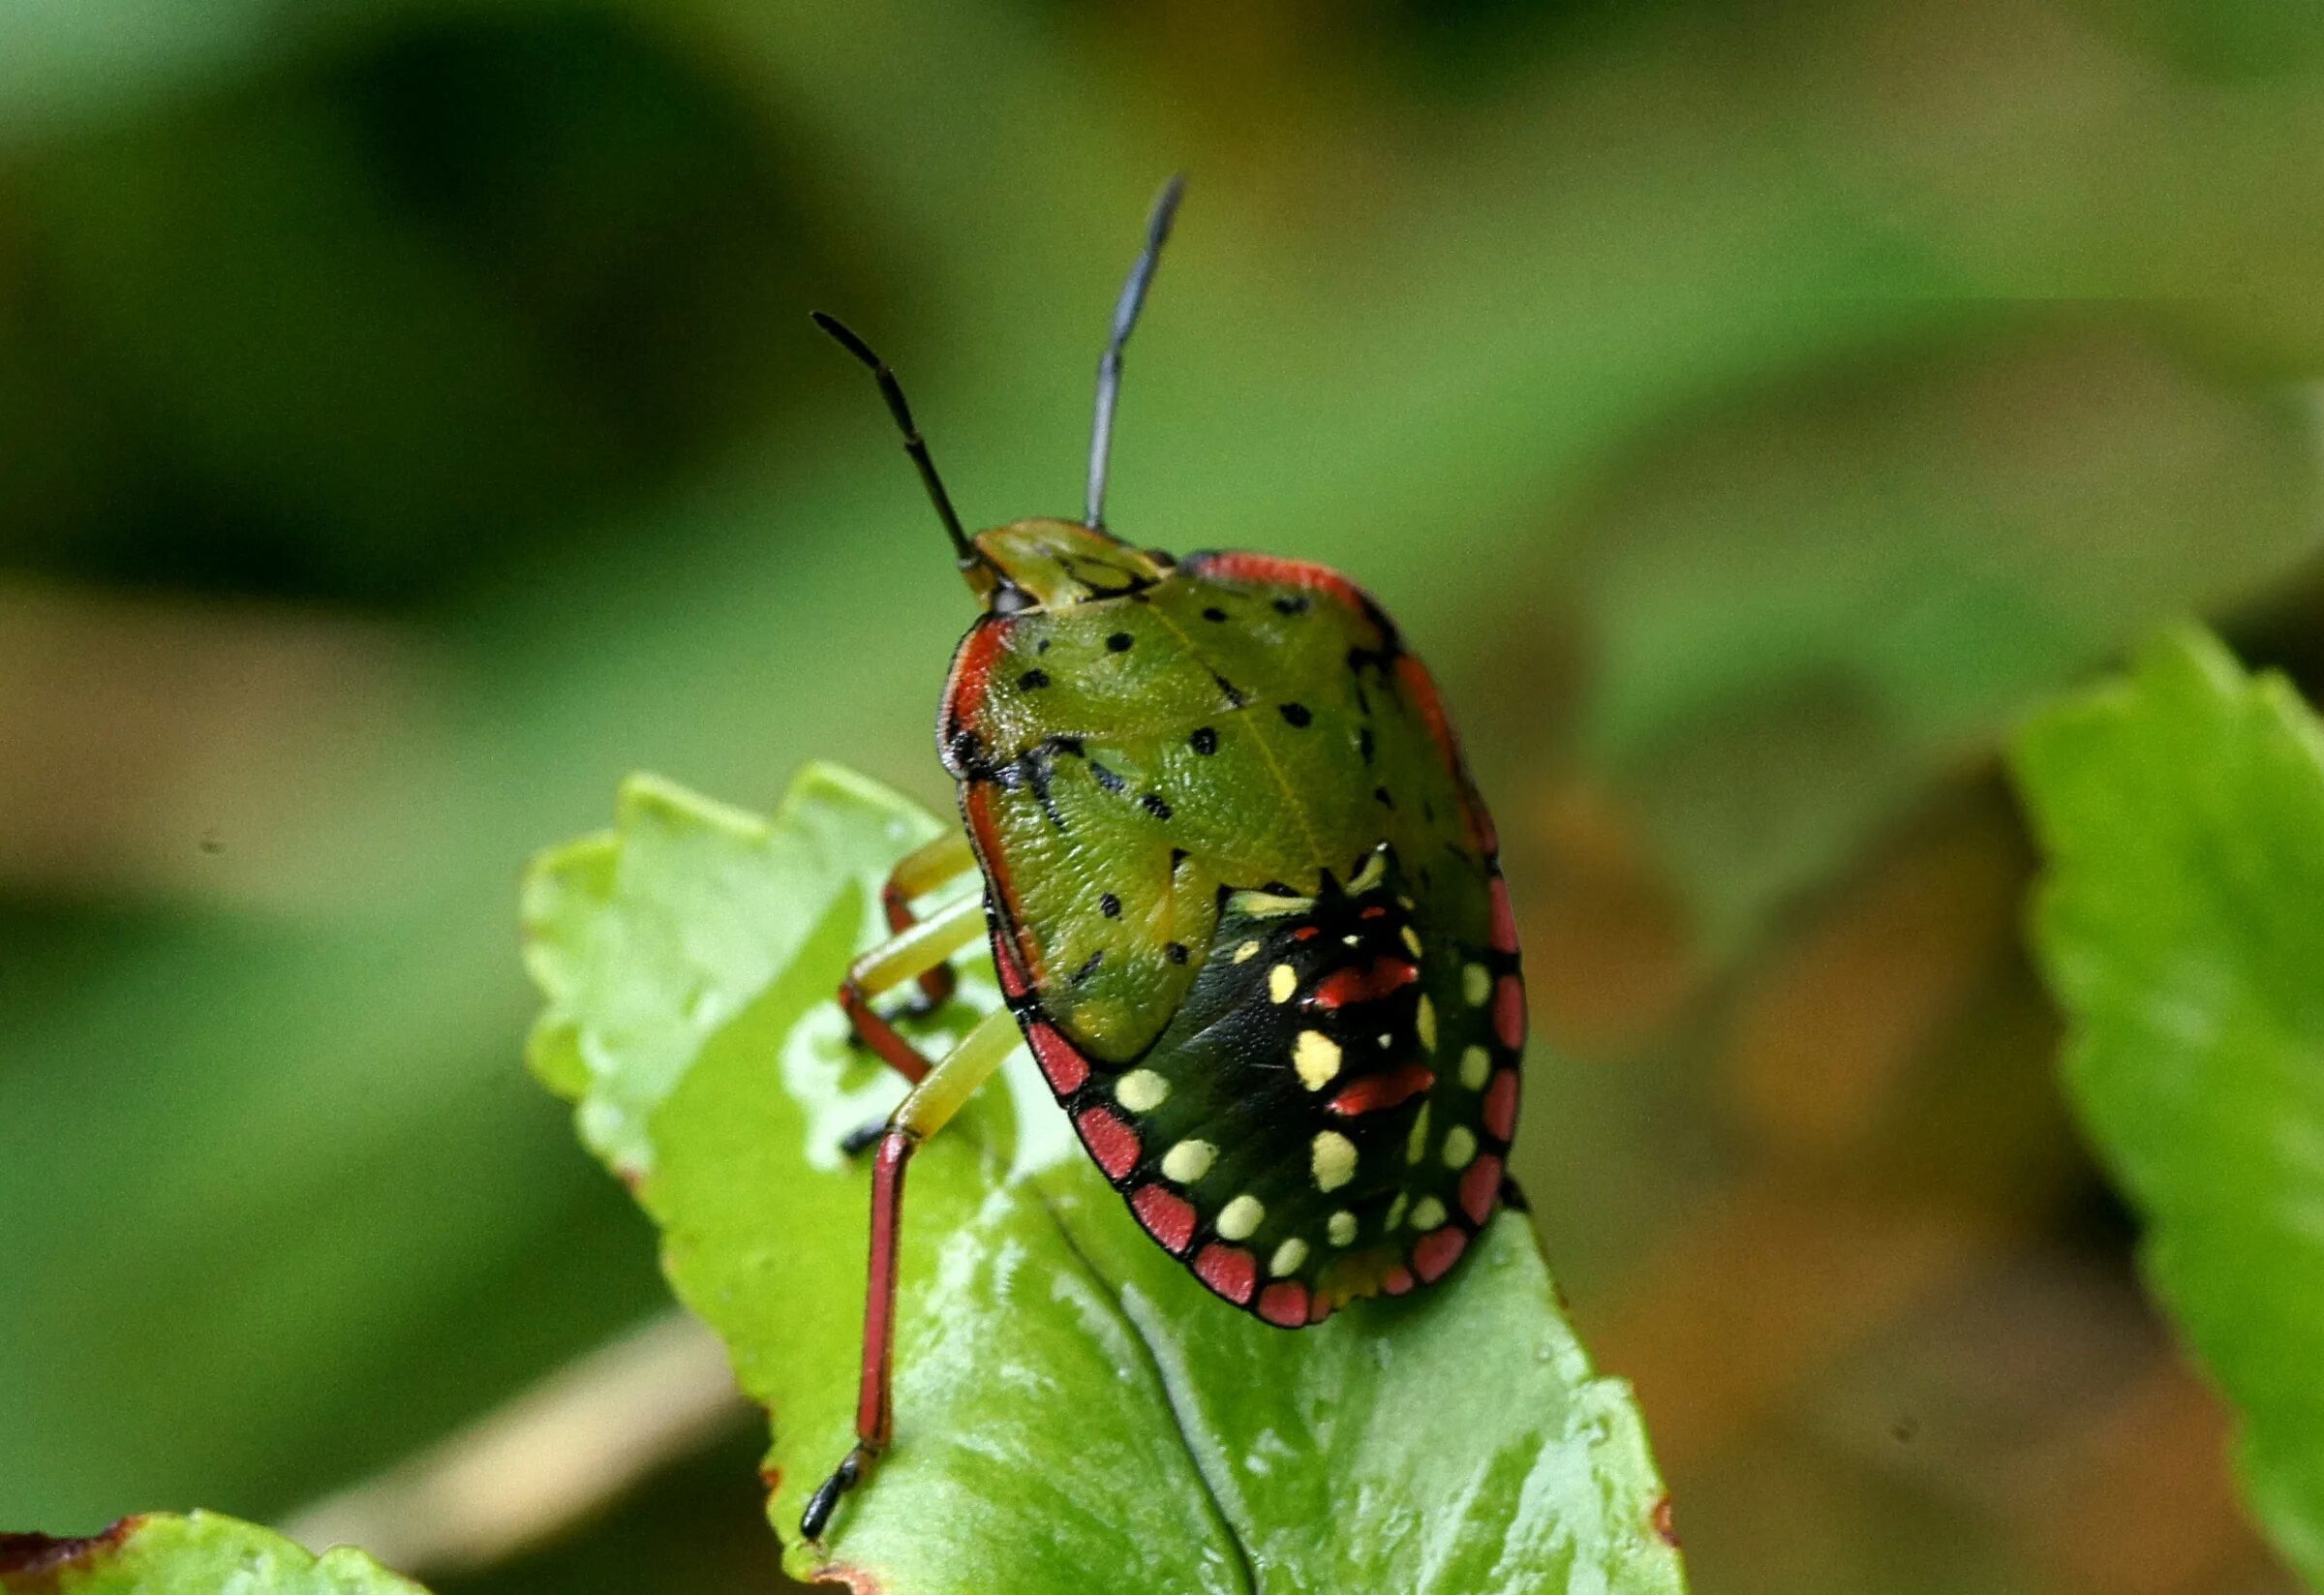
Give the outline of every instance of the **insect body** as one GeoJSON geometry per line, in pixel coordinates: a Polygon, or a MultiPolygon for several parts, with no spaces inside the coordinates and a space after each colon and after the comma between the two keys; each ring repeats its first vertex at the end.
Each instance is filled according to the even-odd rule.
{"type": "Polygon", "coordinates": [[[1102,526],[1104,465],[1120,357],[1177,195],[1175,182],[1158,206],[1103,361],[1086,520],[1023,520],[968,537],[959,526],[891,373],[846,329],[818,318],[877,374],[984,611],[957,651],[938,721],[940,754],[958,783],[964,829],[905,859],[885,898],[898,938],[859,960],[841,995],[861,1037],[916,1085],[879,1135],[859,1443],[805,1513],[810,1538],[889,1438],[888,1365],[902,1172],[910,1153],[1023,1037],[1098,1166],[1148,1234],[1219,1297],[1287,1330],[1318,1322],[1346,1301],[1443,1278],[1500,1202],[1517,1106],[1525,1008],[1516,939],[1489,816],[1469,780],[1427,672],[1369,598],[1327,567],[1244,552],[1170,556],[1125,544],[1102,526]],[[947,994],[944,960],[987,935],[1008,1002],[932,1066],[872,1003],[872,996],[918,978],[924,1001],[947,994]],[[909,901],[970,867],[982,871],[985,893],[916,923],[909,901]]]}

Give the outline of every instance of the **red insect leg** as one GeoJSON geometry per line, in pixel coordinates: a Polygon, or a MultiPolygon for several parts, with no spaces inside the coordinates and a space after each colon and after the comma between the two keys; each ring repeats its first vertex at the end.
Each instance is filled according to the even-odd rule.
{"type": "Polygon", "coordinates": [[[907,1081],[916,1084],[925,1077],[932,1066],[928,1058],[884,1017],[877,1013],[863,991],[851,980],[840,987],[839,1002],[849,1021],[856,1037],[907,1081]]]}
{"type": "Polygon", "coordinates": [[[903,1173],[917,1141],[902,1131],[891,1130],[882,1138],[874,1163],[864,1347],[857,1419],[858,1440],[874,1451],[884,1450],[892,1438],[893,1419],[891,1384],[895,1304],[903,1173]]]}
{"type": "Polygon", "coordinates": [[[802,1533],[818,1540],[841,1495],[859,1482],[893,1436],[892,1370],[897,1313],[899,1251],[905,1169],[920,1143],[946,1123],[1020,1040],[1014,1017],[1005,1007],[987,1015],[906,1096],[891,1117],[879,1144],[872,1174],[868,1276],[855,1446],[810,1499],[802,1517],[802,1533]]]}
{"type": "Polygon", "coordinates": [[[854,962],[837,997],[858,1038],[887,1063],[915,1085],[930,1073],[931,1061],[873,1006],[875,997],[938,967],[976,938],[983,927],[982,902],[972,898],[952,905],[928,919],[914,921],[907,930],[854,962]]]}
{"type": "Polygon", "coordinates": [[[870,1251],[855,1446],[813,1495],[802,1516],[802,1534],[810,1540],[819,1539],[842,1493],[859,1483],[876,1456],[890,1444],[893,1430],[892,1375],[900,1234],[904,1172],[919,1138],[903,1130],[891,1129],[881,1138],[873,1171],[870,1251]]]}

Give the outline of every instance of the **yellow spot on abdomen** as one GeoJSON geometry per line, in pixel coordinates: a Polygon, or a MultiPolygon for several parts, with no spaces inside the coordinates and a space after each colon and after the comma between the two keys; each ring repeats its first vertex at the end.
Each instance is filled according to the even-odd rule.
{"type": "Polygon", "coordinates": [[[1353,1177],[1357,1162],[1357,1150],[1352,1141],[1338,1132],[1327,1130],[1316,1134],[1311,1144],[1311,1169],[1318,1189],[1328,1192],[1346,1184],[1353,1177]]]}
{"type": "Polygon", "coordinates": [[[1434,1053],[1437,1041],[1437,1027],[1435,1010],[1431,999],[1423,994],[1418,1000],[1415,1019],[1416,1028],[1423,1053],[1434,1053]]]}
{"type": "Polygon", "coordinates": [[[1122,1076],[1116,1086],[1116,1097],[1126,1108],[1135,1113],[1148,1112],[1162,1104],[1168,1097],[1170,1089],[1168,1081],[1151,1069],[1134,1069],[1122,1076]]]}
{"type": "Polygon", "coordinates": [[[1246,940],[1238,947],[1233,956],[1233,963],[1239,964],[1247,961],[1261,950],[1261,943],[1256,940],[1246,940]]]}
{"type": "Polygon", "coordinates": [[[1298,988],[1298,973],[1289,964],[1278,964],[1270,970],[1269,988],[1270,999],[1277,1004],[1288,1002],[1298,988]]]}
{"type": "Polygon", "coordinates": [[[1189,1184],[1202,1179],[1209,1170],[1215,1158],[1216,1149],[1211,1143],[1198,1139],[1181,1140],[1172,1147],[1163,1159],[1161,1169],[1166,1178],[1179,1184],[1189,1184]]]}
{"type": "Polygon", "coordinates": [[[1492,1062],[1484,1047],[1472,1045],[1465,1050],[1460,1060],[1460,1082],[1469,1090],[1483,1090],[1489,1077],[1492,1062]]]}
{"type": "Polygon", "coordinates": [[[1470,963],[1463,967],[1463,996],[1471,1007],[1483,1007],[1489,999],[1492,984],[1490,973],[1482,964],[1470,963]]]}
{"type": "Polygon", "coordinates": [[[1447,1167],[1455,1170],[1465,1168],[1474,1157],[1477,1148],[1475,1134],[1465,1125],[1456,1125],[1447,1132],[1441,1156],[1447,1167]]]}
{"type": "Polygon", "coordinates": [[[1281,1277],[1298,1271],[1307,1258],[1308,1247],[1304,1241],[1295,1237],[1284,1241],[1274,1251],[1269,1265],[1270,1276],[1281,1277]]]}
{"type": "Polygon", "coordinates": [[[1332,1212],[1327,1222],[1327,1236],[1332,1245],[1345,1247],[1355,1241],[1358,1230],[1358,1222],[1354,1213],[1345,1210],[1332,1212]]]}
{"type": "Polygon", "coordinates": [[[1406,1212],[1409,1199],[1406,1194],[1398,1193],[1385,1216],[1384,1229],[1389,1232],[1393,1232],[1401,1225],[1406,1212]]]}
{"type": "Polygon", "coordinates": [[[1422,956],[1422,944],[1416,931],[1409,924],[1401,929],[1401,939],[1413,957],[1417,960],[1422,956]]]}
{"type": "Polygon", "coordinates": [[[1231,1241],[1243,1241],[1256,1231],[1265,1215],[1264,1206],[1254,1197],[1246,1193],[1232,1199],[1220,1212],[1215,1225],[1217,1233],[1224,1239],[1231,1241]]]}
{"type": "Polygon", "coordinates": [[[1410,1217],[1411,1227],[1423,1232],[1430,1231],[1442,1226],[1446,1220],[1447,1212],[1443,1203],[1433,1195],[1423,1198],[1413,1206],[1410,1217]]]}
{"type": "Polygon", "coordinates": [[[1408,1163],[1418,1164],[1425,1154],[1430,1115],[1430,1104],[1423,1101],[1408,1137],[1406,1155],[1408,1163]]]}
{"type": "Polygon", "coordinates": [[[1310,1091],[1320,1090],[1340,1073],[1342,1053],[1338,1044],[1318,1031],[1306,1030],[1300,1033],[1295,1044],[1293,1061],[1300,1078],[1310,1091]]]}

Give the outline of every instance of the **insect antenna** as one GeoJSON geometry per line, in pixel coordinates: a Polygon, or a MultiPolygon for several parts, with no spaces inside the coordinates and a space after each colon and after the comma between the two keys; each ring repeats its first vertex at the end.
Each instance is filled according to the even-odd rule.
{"type": "Polygon", "coordinates": [[[983,556],[973,546],[941,481],[925,442],[915,424],[900,383],[892,369],[852,330],[827,313],[813,311],[810,317],[823,330],[872,371],[890,411],[903,437],[905,451],[914,464],[954,546],[958,563],[964,569],[983,563],[983,556]]]}
{"type": "Polygon", "coordinates": [[[1121,373],[1122,354],[1155,270],[1160,251],[1168,237],[1184,186],[1184,175],[1174,174],[1164,186],[1149,214],[1145,244],[1122,288],[1114,314],[1111,338],[1099,363],[1093,427],[1090,448],[1085,524],[1092,529],[1102,529],[1109,451],[1121,373]]]}

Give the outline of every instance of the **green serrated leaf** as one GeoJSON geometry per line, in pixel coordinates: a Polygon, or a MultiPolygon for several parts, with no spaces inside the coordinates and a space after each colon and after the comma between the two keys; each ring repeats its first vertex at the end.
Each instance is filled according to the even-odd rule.
{"type": "Polygon", "coordinates": [[[0,1590],[12,1595],[426,1595],[421,1586],[389,1572],[360,1550],[339,1547],[318,1556],[279,1535],[230,1518],[197,1511],[187,1516],[148,1515],[124,1519],[100,1536],[66,1541],[38,1535],[0,1535],[0,1590]]]}
{"type": "MultiPolygon", "coordinates": [[[[955,1125],[913,1161],[903,1259],[896,1448],[841,1509],[825,1552],[795,1541],[805,1498],[850,1444],[863,1292],[869,1172],[841,1157],[840,1137],[892,1105],[902,1085],[848,1045],[831,996],[849,956],[873,935],[877,881],[935,822],[863,780],[821,768],[806,774],[769,825],[658,784],[631,783],[614,835],[543,856],[529,897],[534,966],[550,1009],[553,1084],[582,1078],[583,1132],[632,1183],[664,1233],[664,1265],[681,1297],[726,1340],[744,1387],[776,1414],[770,1514],[799,1577],[861,1571],[897,1595],[1130,1587],[1177,1590],[1680,1591],[1681,1562],[1657,1522],[1665,1501],[1627,1386],[1592,1374],[1524,1218],[1504,1214],[1450,1283],[1404,1300],[1365,1303],[1294,1334],[1220,1304],[1139,1231],[1086,1157],[1022,1050],[955,1125]]],[[[934,1052],[998,1000],[989,966],[972,971],[925,1042],[934,1052]]]]}
{"type": "MultiPolygon", "coordinates": [[[[896,856],[935,832],[935,820],[842,768],[816,764],[801,774],[774,822],[688,794],[653,777],[634,777],[620,790],[617,829],[541,854],[527,877],[523,902],[527,964],[546,1001],[528,1045],[532,1068],[553,1090],[577,1102],[583,1140],[626,1177],[641,1176],[653,1163],[646,1122],[706,1038],[795,958],[810,929],[834,901],[857,889],[860,871],[850,860],[896,856]]],[[[864,909],[865,940],[881,928],[864,909]]]]}
{"type": "Polygon", "coordinates": [[[2050,866],[2037,899],[2036,942],[2051,985],[2074,1023],[2064,1072],[2088,1134],[2150,1226],[2142,1257],[2153,1288],[2240,1416],[2239,1463],[2256,1516],[2310,1583],[2324,1588],[2324,729],[2284,680],[2250,676],[2209,635],[2187,630],[2152,647],[2127,682],[2044,712],[2019,737],[2015,768],[2050,866]]]}

